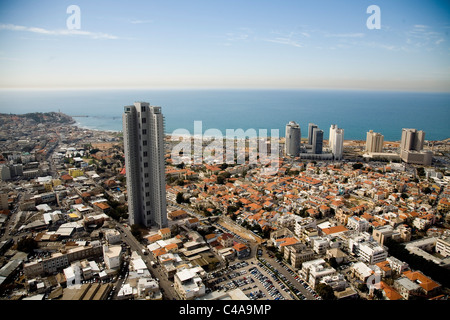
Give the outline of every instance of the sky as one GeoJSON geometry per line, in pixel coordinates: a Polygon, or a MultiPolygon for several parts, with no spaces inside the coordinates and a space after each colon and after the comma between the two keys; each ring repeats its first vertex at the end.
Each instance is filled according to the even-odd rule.
{"type": "Polygon", "coordinates": [[[47,0],[33,1],[0,1],[0,89],[21,88],[52,89],[81,88],[249,88],[298,89],[313,88],[450,92],[450,2],[427,0],[348,0],[344,1],[326,0],[303,1],[299,0],[211,0],[117,1],[47,0]],[[378,5],[380,29],[368,29],[367,20],[375,13],[366,11],[370,5],[378,5]],[[71,4],[80,8],[79,25],[73,24],[73,11],[66,12],[71,4]]]}

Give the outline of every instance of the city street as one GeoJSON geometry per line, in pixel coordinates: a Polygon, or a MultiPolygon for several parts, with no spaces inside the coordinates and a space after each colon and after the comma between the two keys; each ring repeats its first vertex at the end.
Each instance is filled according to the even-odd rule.
{"type": "Polygon", "coordinates": [[[164,296],[167,300],[175,300],[179,299],[178,295],[172,286],[173,282],[167,279],[165,275],[161,270],[159,266],[154,269],[151,265],[152,261],[156,263],[151,254],[147,255],[143,255],[142,251],[145,247],[137,241],[130,231],[128,227],[125,227],[119,223],[115,223],[122,235],[122,240],[129,245],[131,250],[137,252],[141,257],[146,264],[149,270],[154,278],[159,280],[159,284],[164,296]]]}

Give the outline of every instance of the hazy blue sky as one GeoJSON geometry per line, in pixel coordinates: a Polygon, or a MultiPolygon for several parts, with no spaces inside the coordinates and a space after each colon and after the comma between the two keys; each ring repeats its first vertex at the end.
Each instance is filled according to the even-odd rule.
{"type": "Polygon", "coordinates": [[[320,0],[266,1],[262,0],[106,1],[25,1],[15,0],[0,2],[0,87],[44,88],[81,87],[160,88],[166,87],[201,88],[327,88],[450,91],[450,1],[378,0],[354,0],[338,1],[320,0]],[[378,5],[381,10],[381,29],[369,30],[365,24],[370,15],[366,11],[369,5],[378,5]],[[77,5],[81,10],[81,29],[68,30],[66,22],[70,15],[65,11],[69,5],[77,5]]]}

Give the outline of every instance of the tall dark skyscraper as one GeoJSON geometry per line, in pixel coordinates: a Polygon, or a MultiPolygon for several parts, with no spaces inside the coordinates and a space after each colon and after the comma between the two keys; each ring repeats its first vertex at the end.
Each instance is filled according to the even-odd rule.
{"type": "Polygon", "coordinates": [[[164,147],[164,118],[161,112],[161,107],[151,106],[146,102],[137,102],[133,105],[124,107],[123,122],[124,145],[129,217],[129,224],[141,224],[147,227],[156,226],[160,228],[167,227],[167,221],[164,147]]]}
{"type": "Polygon", "coordinates": [[[312,137],[312,150],[314,154],[322,154],[323,146],[323,130],[322,130],[318,128],[313,128],[312,137]]]}
{"type": "Polygon", "coordinates": [[[308,144],[311,145],[313,144],[313,132],[314,128],[318,128],[318,126],[316,124],[310,123],[308,125],[308,144]]]}

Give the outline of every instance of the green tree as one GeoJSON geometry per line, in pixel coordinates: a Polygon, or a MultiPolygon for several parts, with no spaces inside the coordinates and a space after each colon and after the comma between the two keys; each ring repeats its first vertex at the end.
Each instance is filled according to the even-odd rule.
{"type": "Polygon", "coordinates": [[[422,193],[429,194],[433,191],[428,187],[425,187],[422,191],[424,192],[422,193]]]}
{"type": "Polygon", "coordinates": [[[130,229],[133,236],[139,241],[141,241],[142,240],[142,236],[141,227],[139,224],[133,224],[130,229]]]}
{"type": "Polygon", "coordinates": [[[21,252],[29,253],[38,248],[38,244],[37,243],[33,238],[29,237],[28,237],[18,241],[17,248],[18,251],[23,251],[21,252]]]}
{"type": "Polygon", "coordinates": [[[336,298],[333,291],[332,287],[323,283],[319,283],[316,287],[315,290],[319,296],[320,295],[324,300],[335,300],[336,298]]]}
{"type": "Polygon", "coordinates": [[[184,201],[183,194],[182,192],[178,192],[176,197],[176,201],[179,205],[180,204],[184,201]]]}
{"type": "Polygon", "coordinates": [[[330,266],[336,269],[338,266],[338,264],[335,257],[331,257],[329,260],[329,262],[330,266]]]}
{"type": "Polygon", "coordinates": [[[357,170],[362,168],[363,166],[363,164],[361,163],[356,163],[352,165],[353,169],[357,170]]]}
{"type": "Polygon", "coordinates": [[[217,178],[217,184],[224,184],[225,180],[223,176],[221,175],[220,174],[217,178]]]}

